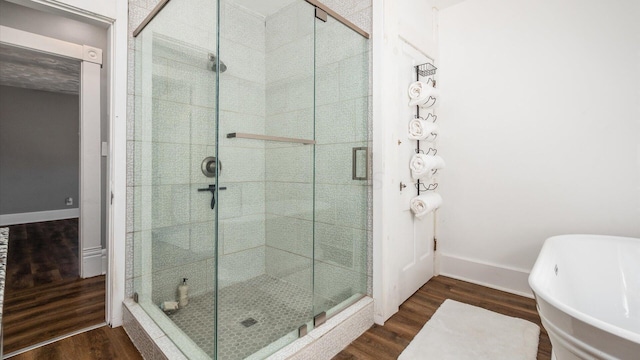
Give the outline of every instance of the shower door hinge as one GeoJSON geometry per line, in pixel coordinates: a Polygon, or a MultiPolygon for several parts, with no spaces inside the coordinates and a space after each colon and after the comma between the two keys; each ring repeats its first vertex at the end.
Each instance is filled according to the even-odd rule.
{"type": "Polygon", "coordinates": [[[433,246],[434,253],[437,249],[437,240],[434,236],[434,248],[433,246]]]}
{"type": "Polygon", "coordinates": [[[320,20],[324,22],[327,22],[327,13],[323,10],[319,8],[316,7],[315,12],[315,17],[320,20]]]}
{"type": "Polygon", "coordinates": [[[326,317],[326,312],[323,311],[314,317],[314,328],[315,328],[325,323],[327,318],[326,317]]]}
{"type": "Polygon", "coordinates": [[[308,331],[307,325],[305,324],[298,328],[298,335],[299,337],[303,337],[307,335],[308,331]]]}

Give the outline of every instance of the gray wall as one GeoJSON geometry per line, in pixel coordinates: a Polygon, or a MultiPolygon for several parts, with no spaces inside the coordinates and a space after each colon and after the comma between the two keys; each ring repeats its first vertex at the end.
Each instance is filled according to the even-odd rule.
{"type": "MultiPolygon", "coordinates": [[[[93,46],[103,50],[103,64],[101,72],[101,141],[109,141],[109,83],[108,79],[110,66],[109,61],[108,33],[107,28],[74,20],[0,0],[0,25],[6,26],[78,44],[93,46]]],[[[102,157],[102,203],[105,204],[102,208],[102,248],[106,247],[106,192],[107,158],[102,157]]]]}
{"type": "Polygon", "coordinates": [[[0,214],[10,214],[76,208],[79,190],[79,96],[3,86],[0,86],[0,214]],[[74,197],[74,206],[66,206],[64,201],[66,197],[74,197]]]}

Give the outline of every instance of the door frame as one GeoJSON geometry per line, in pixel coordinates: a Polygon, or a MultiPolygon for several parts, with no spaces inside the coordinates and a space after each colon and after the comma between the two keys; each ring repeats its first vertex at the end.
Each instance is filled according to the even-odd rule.
{"type": "Polygon", "coordinates": [[[80,168],[79,181],[79,193],[78,260],[80,278],[88,278],[102,274],[101,215],[101,167],[100,108],[100,71],[102,63],[102,49],[84,45],[80,45],[0,25],[0,43],[48,54],[80,61],[79,118],[80,125],[79,148],[80,168]]]}
{"type": "Polygon", "coordinates": [[[8,0],[15,3],[32,8],[41,10],[91,24],[101,24],[107,26],[110,67],[108,71],[109,104],[108,109],[109,133],[106,197],[107,215],[106,240],[107,244],[106,301],[105,321],[112,327],[122,326],[123,320],[123,310],[122,305],[125,295],[126,223],[127,209],[126,187],[127,161],[126,143],[127,135],[128,35],[128,0],[8,0]]]}

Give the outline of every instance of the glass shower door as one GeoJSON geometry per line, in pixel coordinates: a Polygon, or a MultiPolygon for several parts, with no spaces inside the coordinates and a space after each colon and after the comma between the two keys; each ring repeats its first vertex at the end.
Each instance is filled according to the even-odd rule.
{"type": "Polygon", "coordinates": [[[219,137],[217,155],[223,165],[218,181],[219,186],[218,250],[217,277],[218,359],[263,358],[296,339],[299,327],[309,323],[313,316],[313,250],[314,58],[313,7],[304,1],[285,2],[264,2],[263,6],[247,9],[244,1],[221,1],[221,24],[219,32],[220,59],[225,65],[219,76],[219,137]]]}
{"type": "Polygon", "coordinates": [[[367,266],[368,242],[367,225],[369,177],[368,155],[369,81],[368,77],[369,45],[366,38],[327,15],[327,21],[315,18],[315,124],[316,154],[314,244],[314,314],[325,312],[328,317],[343,309],[367,293],[367,266]]]}
{"type": "Polygon", "coordinates": [[[175,344],[190,358],[215,358],[215,262],[215,213],[210,186],[215,184],[215,178],[206,172],[216,167],[204,160],[215,156],[216,134],[216,71],[215,65],[217,0],[184,0],[169,3],[136,38],[135,49],[136,62],[135,75],[135,130],[128,151],[133,154],[133,176],[129,179],[134,200],[133,235],[134,289],[139,303],[175,344]],[[185,279],[188,287],[187,300],[181,297],[185,279]]]}

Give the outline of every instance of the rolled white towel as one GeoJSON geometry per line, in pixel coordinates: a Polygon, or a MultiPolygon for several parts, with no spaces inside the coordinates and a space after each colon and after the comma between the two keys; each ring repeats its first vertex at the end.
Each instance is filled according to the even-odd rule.
{"type": "Polygon", "coordinates": [[[411,100],[414,100],[422,97],[423,96],[423,92],[427,85],[426,83],[420,81],[416,81],[416,82],[411,83],[408,90],[408,94],[411,100]]]}
{"type": "Polygon", "coordinates": [[[410,168],[412,177],[414,181],[424,179],[431,179],[432,175],[435,170],[443,169],[445,167],[445,163],[442,157],[435,155],[415,154],[412,158],[410,162],[410,168]]]}
{"type": "Polygon", "coordinates": [[[439,97],[440,93],[439,89],[434,88],[431,83],[420,81],[416,81],[409,86],[409,95],[410,99],[409,106],[414,106],[418,105],[422,107],[429,107],[434,105],[437,98],[439,97]]]}
{"type": "Polygon", "coordinates": [[[409,122],[409,131],[408,138],[415,140],[427,140],[431,141],[435,139],[435,135],[437,135],[439,130],[439,126],[432,122],[425,120],[421,118],[415,118],[409,122]]]}
{"type": "Polygon", "coordinates": [[[414,214],[417,218],[421,218],[431,212],[440,207],[442,203],[442,197],[438,193],[432,192],[427,192],[427,193],[417,196],[411,199],[410,209],[414,214]]]}

